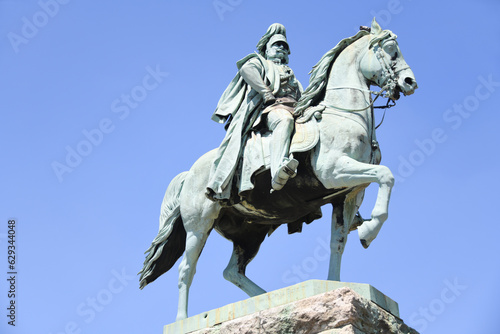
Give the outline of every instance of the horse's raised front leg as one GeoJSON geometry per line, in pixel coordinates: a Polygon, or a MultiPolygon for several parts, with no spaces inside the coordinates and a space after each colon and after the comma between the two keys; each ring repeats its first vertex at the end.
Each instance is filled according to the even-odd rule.
{"type": "Polygon", "coordinates": [[[391,191],[394,184],[394,178],[392,173],[387,166],[379,165],[374,165],[357,161],[347,156],[342,156],[336,162],[335,166],[330,166],[330,170],[333,178],[328,179],[323,170],[322,175],[318,175],[325,186],[329,188],[344,187],[353,187],[373,182],[377,182],[379,186],[376,202],[371,214],[371,219],[365,221],[362,225],[358,227],[358,233],[363,247],[367,248],[376,237],[382,226],[388,217],[388,209],[391,191]]]}

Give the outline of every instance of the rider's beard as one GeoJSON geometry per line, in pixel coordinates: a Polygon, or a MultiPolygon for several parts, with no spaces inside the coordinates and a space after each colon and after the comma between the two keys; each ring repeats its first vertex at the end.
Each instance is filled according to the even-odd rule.
{"type": "Polygon", "coordinates": [[[274,63],[283,64],[288,64],[288,53],[285,51],[276,50],[271,48],[266,50],[266,59],[273,61],[274,63]]]}

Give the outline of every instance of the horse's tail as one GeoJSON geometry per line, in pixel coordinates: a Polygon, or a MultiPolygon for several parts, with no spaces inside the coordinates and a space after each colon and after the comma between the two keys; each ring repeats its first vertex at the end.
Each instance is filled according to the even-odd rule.
{"type": "Polygon", "coordinates": [[[147,285],[169,270],[182,255],[185,251],[186,239],[186,232],[182,220],[180,212],[180,194],[186,177],[188,172],[183,172],[175,177],[168,186],[162,203],[160,217],[160,227],[159,232],[149,248],[145,253],[148,253],[143,265],[143,269],[139,272],[140,276],[140,289],[142,289],[147,285]]]}

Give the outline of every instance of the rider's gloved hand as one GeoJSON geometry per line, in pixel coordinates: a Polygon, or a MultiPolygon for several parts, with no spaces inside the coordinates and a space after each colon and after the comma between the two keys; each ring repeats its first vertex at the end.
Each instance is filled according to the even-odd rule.
{"type": "Polygon", "coordinates": [[[264,106],[266,107],[275,103],[276,101],[276,99],[274,95],[270,91],[265,93],[264,92],[263,98],[264,102],[264,106]]]}

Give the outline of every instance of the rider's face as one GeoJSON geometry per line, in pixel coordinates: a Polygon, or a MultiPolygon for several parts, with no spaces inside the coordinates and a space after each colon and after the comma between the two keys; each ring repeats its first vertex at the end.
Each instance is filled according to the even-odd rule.
{"type": "Polygon", "coordinates": [[[288,62],[288,53],[289,53],[287,44],[283,42],[280,41],[273,44],[270,48],[266,50],[266,58],[273,61],[279,61],[280,63],[287,64],[288,62]]]}

